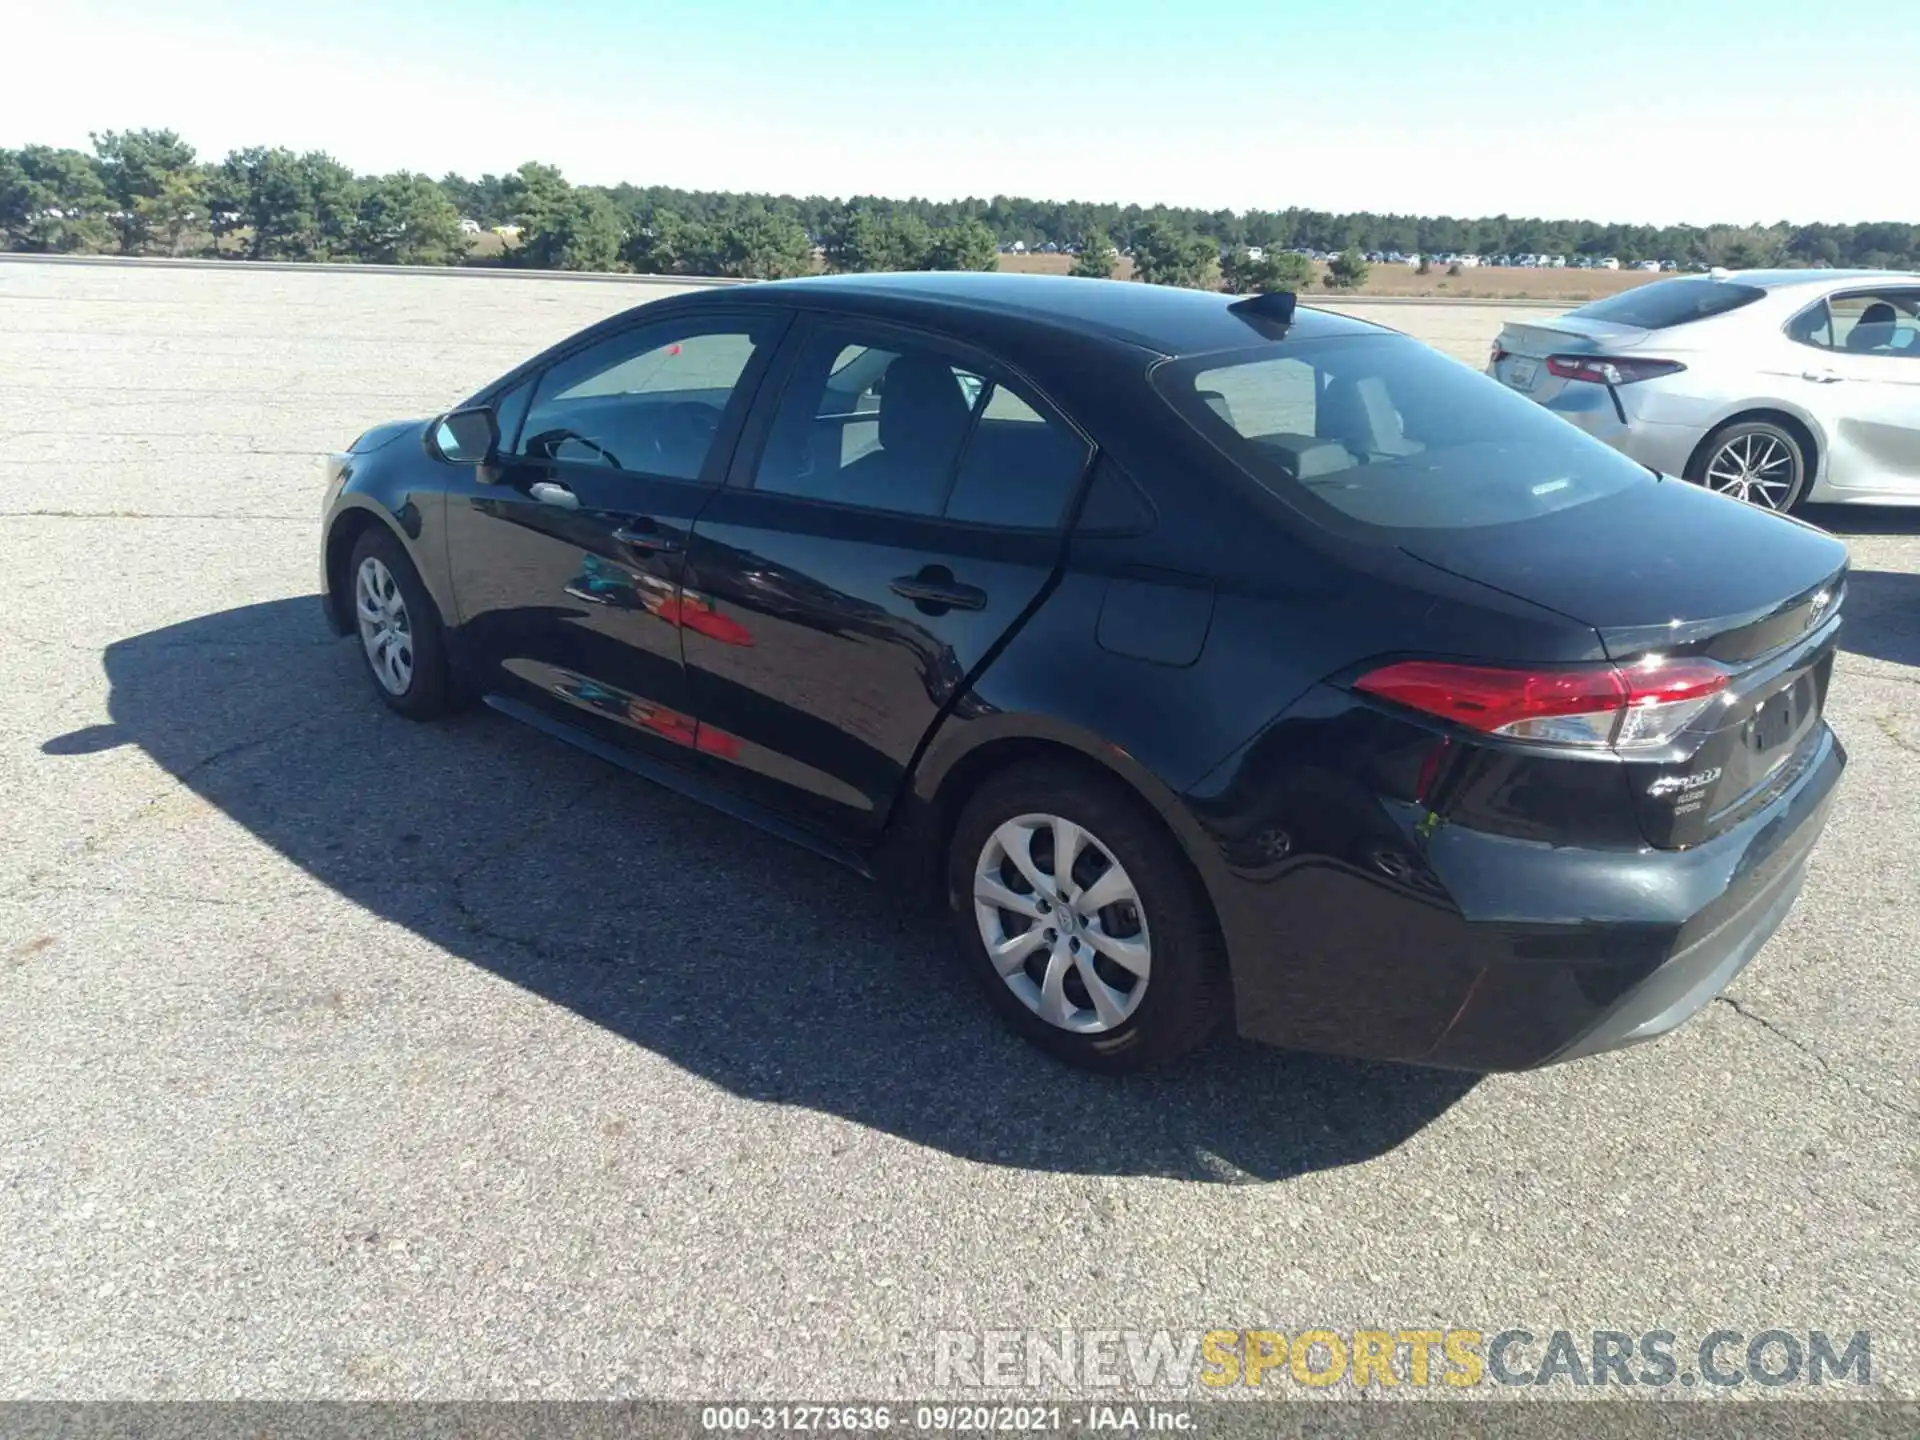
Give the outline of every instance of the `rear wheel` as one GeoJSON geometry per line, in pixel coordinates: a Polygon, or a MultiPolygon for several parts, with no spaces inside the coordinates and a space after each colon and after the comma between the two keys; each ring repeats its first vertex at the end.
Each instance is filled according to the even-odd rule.
{"type": "Polygon", "coordinates": [[[399,714],[418,720],[437,718],[453,709],[444,634],[438,610],[401,544],[382,527],[369,526],[354,544],[347,571],[357,633],[368,673],[383,701],[399,714]]]}
{"type": "Polygon", "coordinates": [[[1793,509],[1803,497],[1807,486],[1807,457],[1802,440],[1790,430],[1769,420],[1736,421],[1717,430],[1700,449],[1689,478],[1708,488],[1760,507],[1785,513],[1793,509]]]}
{"type": "Polygon", "coordinates": [[[970,798],[954,831],[949,854],[949,895],[961,948],[996,1008],[1024,1036],[1065,1061],[1105,1071],[1139,1070],[1177,1058],[1202,1044],[1223,1014],[1227,997],[1224,957],[1211,911],[1170,837],[1134,798],[1111,783],[1067,767],[1043,764],[1017,767],[992,778],[970,798]]]}

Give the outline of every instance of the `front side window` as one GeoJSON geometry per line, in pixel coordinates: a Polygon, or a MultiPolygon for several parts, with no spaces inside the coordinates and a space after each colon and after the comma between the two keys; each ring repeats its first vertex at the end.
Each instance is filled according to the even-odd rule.
{"type": "Polygon", "coordinates": [[[675,479],[694,480],[703,474],[724,414],[763,339],[761,322],[743,320],[690,326],[686,323],[646,326],[611,336],[556,363],[541,377],[523,423],[515,453],[528,458],[601,465],[675,479]]]}
{"type": "Polygon", "coordinates": [[[1522,396],[1408,337],[1383,335],[1289,342],[1163,363],[1152,372],[1155,385],[1176,412],[1254,479],[1320,521],[1339,527],[1421,530],[1501,525],[1561,510],[1654,481],[1651,473],[1522,396]]]}
{"type": "Polygon", "coordinates": [[[817,333],[801,348],[753,480],[756,490],[880,511],[1012,528],[1045,528],[1057,524],[1089,455],[1079,436],[967,361],[930,345],[893,340],[869,343],[839,329],[817,333]]]}
{"type": "Polygon", "coordinates": [[[518,382],[509,390],[498,395],[491,403],[495,412],[500,451],[507,454],[517,454],[517,442],[538,381],[538,376],[530,376],[518,382]]]}
{"type": "Polygon", "coordinates": [[[1801,313],[1789,325],[1789,336],[1800,343],[1842,353],[1920,359],[1920,291],[1890,289],[1834,295],[1801,313]]]}

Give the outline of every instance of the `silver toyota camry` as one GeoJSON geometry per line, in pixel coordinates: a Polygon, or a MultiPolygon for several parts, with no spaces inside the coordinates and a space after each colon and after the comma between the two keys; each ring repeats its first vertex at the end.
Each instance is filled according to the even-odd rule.
{"type": "Polygon", "coordinates": [[[1876,271],[1772,270],[1691,275],[1649,283],[1538,323],[1507,324],[1493,347],[1488,373],[1647,466],[1771,509],[1786,511],[1803,502],[1920,505],[1920,274],[1876,271]]]}

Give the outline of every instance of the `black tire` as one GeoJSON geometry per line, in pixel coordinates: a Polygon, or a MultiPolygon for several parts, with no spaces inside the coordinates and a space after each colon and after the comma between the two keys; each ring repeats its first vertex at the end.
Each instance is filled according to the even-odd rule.
{"type": "Polygon", "coordinates": [[[1777,422],[1759,419],[1729,421],[1711,433],[1695,452],[1687,477],[1692,482],[1781,514],[1792,512],[1805,497],[1810,477],[1809,458],[1804,438],[1777,422]],[[1750,462],[1767,461],[1769,467],[1759,472],[1755,483],[1745,485],[1727,476],[1749,468],[1740,462],[1744,455],[1750,462]],[[1782,480],[1787,483],[1784,491],[1774,482],[1782,480]]]}
{"type": "Polygon", "coordinates": [[[459,707],[448,664],[445,631],[439,611],[401,543],[381,525],[370,525],[355,542],[342,580],[355,625],[353,636],[370,683],[388,707],[406,718],[422,721],[439,718],[459,707]],[[376,561],[393,577],[405,609],[412,670],[403,689],[396,691],[378,673],[359,624],[358,578],[368,561],[376,561]]]}
{"type": "MultiPolygon", "coordinates": [[[[1159,820],[1134,796],[1118,784],[1071,765],[1042,762],[1015,766],[992,776],[967,800],[948,846],[947,889],[957,941],[966,964],[1011,1026],[1037,1046],[1073,1065],[1110,1073],[1138,1071],[1177,1060],[1206,1042],[1230,1006],[1230,989],[1223,947],[1213,913],[1193,873],[1159,820]],[[1124,871],[1138,897],[1137,915],[1150,942],[1150,966],[1142,993],[1125,1021],[1097,1034],[1076,1033],[1045,1020],[1018,996],[991,961],[974,905],[974,876],[990,840],[1003,823],[1031,814],[1059,816],[1082,828],[1124,871]]],[[[1086,996],[1085,983],[1076,976],[1068,980],[1086,996]]]]}

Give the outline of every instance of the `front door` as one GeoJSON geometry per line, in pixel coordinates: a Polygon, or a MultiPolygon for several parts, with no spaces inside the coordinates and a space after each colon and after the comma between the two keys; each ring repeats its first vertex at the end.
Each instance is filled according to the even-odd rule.
{"type": "Polygon", "coordinates": [[[751,394],[785,318],[769,314],[724,317],[707,314],[624,329],[560,360],[531,382],[531,394],[503,401],[500,461],[448,498],[448,540],[464,653],[491,691],[532,704],[607,741],[644,750],[683,750],[696,740],[680,643],[679,579],[693,520],[718,486],[751,394]]]}
{"type": "Polygon", "coordinates": [[[983,358],[928,337],[847,322],[819,323],[793,342],[777,408],[757,413],[728,482],[699,517],[684,578],[684,644],[701,748],[718,777],[804,822],[856,841],[882,825],[922,740],[947,708],[963,702],[967,678],[1042,595],[1062,558],[1062,523],[1090,455],[1088,443],[1035,396],[1006,381],[983,358]]]}

